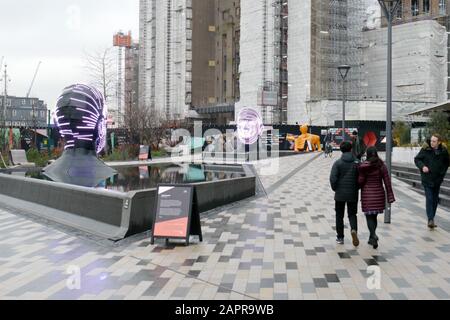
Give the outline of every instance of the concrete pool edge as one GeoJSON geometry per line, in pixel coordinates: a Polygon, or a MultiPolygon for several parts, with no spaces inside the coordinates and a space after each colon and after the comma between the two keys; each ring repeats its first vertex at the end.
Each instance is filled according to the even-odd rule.
{"type": "MultiPolygon", "coordinates": [[[[29,208],[34,204],[43,207],[38,210],[32,210],[31,214],[65,225],[114,241],[118,241],[136,234],[149,231],[153,223],[154,207],[156,196],[156,188],[123,193],[97,189],[93,189],[23,177],[0,174],[0,195],[6,196],[4,199],[18,199],[24,201],[29,208]]],[[[200,214],[227,204],[255,196],[256,192],[256,176],[250,173],[245,177],[231,179],[196,183],[191,184],[196,188],[196,199],[200,214]]],[[[9,205],[15,207],[11,200],[4,200],[9,205]]]]}

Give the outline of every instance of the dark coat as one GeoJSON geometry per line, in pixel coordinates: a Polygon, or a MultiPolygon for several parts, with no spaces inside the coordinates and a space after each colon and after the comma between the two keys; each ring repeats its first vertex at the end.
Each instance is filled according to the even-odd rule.
{"type": "Polygon", "coordinates": [[[389,204],[395,202],[395,199],[390,179],[386,165],[382,162],[376,163],[371,163],[367,161],[360,165],[358,169],[359,173],[358,178],[358,183],[361,188],[362,212],[377,211],[384,211],[386,206],[386,191],[389,204]]]}
{"type": "Polygon", "coordinates": [[[366,149],[363,139],[359,138],[359,136],[356,136],[352,137],[352,152],[355,157],[360,160],[366,151],[366,149]]]}
{"type": "Polygon", "coordinates": [[[422,185],[429,187],[433,187],[440,186],[444,179],[448,169],[449,165],[449,154],[447,148],[441,144],[437,150],[433,150],[430,145],[430,143],[425,143],[419,153],[415,158],[415,162],[416,166],[420,169],[422,180],[422,185]],[[423,171],[423,166],[427,166],[429,168],[430,172],[426,174],[423,171]]]}
{"type": "Polygon", "coordinates": [[[346,202],[358,202],[359,197],[358,192],[359,191],[358,184],[358,170],[359,160],[354,157],[351,152],[343,154],[341,158],[334,163],[331,173],[330,178],[330,182],[332,190],[335,191],[335,201],[346,202]]]}

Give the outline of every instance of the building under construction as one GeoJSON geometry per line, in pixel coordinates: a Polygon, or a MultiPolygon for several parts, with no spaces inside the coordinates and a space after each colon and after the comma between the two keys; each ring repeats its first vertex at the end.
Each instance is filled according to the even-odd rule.
{"type": "MultiPolygon", "coordinates": [[[[284,124],[307,123],[314,125],[331,125],[342,118],[343,81],[336,67],[343,64],[351,66],[346,81],[347,120],[386,120],[386,30],[383,26],[380,7],[376,0],[310,0],[261,0],[249,1],[227,0],[141,0],[140,103],[155,109],[166,119],[183,119],[190,109],[194,109],[213,122],[230,122],[244,106],[257,108],[266,124],[284,124]]],[[[420,1],[418,20],[408,25],[409,31],[402,32],[401,26],[394,26],[394,116],[435,103],[441,102],[448,75],[442,61],[447,61],[447,39],[435,19],[419,19],[420,13],[429,9],[420,1]],[[413,38],[419,36],[421,51],[416,57],[413,38]],[[421,88],[421,95],[409,94],[414,85],[421,88]]],[[[429,12],[443,12],[442,1],[431,0],[429,12]]],[[[402,7],[403,16],[409,2],[414,3],[407,0],[402,7]]]]}
{"type": "Polygon", "coordinates": [[[117,109],[108,111],[115,116],[113,116],[110,125],[122,127],[129,124],[124,123],[127,114],[132,112],[132,108],[138,106],[139,92],[139,44],[135,43],[130,32],[126,34],[122,32],[117,32],[113,38],[113,44],[117,49],[117,70],[116,93],[115,97],[116,99],[117,109]]]}
{"type": "Polygon", "coordinates": [[[341,99],[341,88],[337,65],[348,64],[352,67],[352,72],[348,79],[348,96],[355,100],[364,95],[365,89],[362,65],[363,58],[362,45],[362,29],[365,9],[364,4],[357,0],[339,1],[334,0],[298,1],[286,0],[280,1],[262,0],[258,2],[242,3],[241,34],[241,100],[238,104],[237,111],[244,106],[258,106],[266,123],[280,123],[313,122],[309,102],[341,99]]]}
{"type": "Polygon", "coordinates": [[[140,0],[140,7],[140,104],[156,111],[161,119],[172,120],[179,120],[187,117],[190,109],[196,109],[208,121],[226,123],[234,119],[234,103],[239,96],[239,76],[238,72],[239,58],[240,0],[140,0]]]}

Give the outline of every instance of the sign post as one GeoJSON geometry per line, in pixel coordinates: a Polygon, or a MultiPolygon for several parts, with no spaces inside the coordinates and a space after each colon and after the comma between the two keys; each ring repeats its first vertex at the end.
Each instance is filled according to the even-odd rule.
{"type": "Polygon", "coordinates": [[[150,147],[145,145],[140,145],[139,161],[147,161],[149,159],[149,155],[151,160],[150,147]]]}
{"type": "Polygon", "coordinates": [[[199,212],[196,203],[194,203],[194,194],[195,190],[192,185],[173,185],[159,184],[157,190],[157,196],[156,207],[152,231],[151,244],[154,244],[154,238],[163,238],[167,241],[170,239],[185,239],[187,247],[189,244],[189,239],[191,235],[198,235],[201,241],[203,241],[202,236],[199,212]]]}

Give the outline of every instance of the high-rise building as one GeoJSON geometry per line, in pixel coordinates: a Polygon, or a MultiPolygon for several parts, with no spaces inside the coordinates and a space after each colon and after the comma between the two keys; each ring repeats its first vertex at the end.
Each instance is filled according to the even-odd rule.
{"type": "Polygon", "coordinates": [[[235,112],[236,117],[241,109],[245,107],[254,107],[261,115],[265,123],[272,123],[274,114],[273,111],[276,108],[278,95],[277,90],[277,81],[279,76],[276,72],[275,63],[275,47],[276,43],[275,38],[275,6],[271,5],[277,1],[267,0],[261,0],[257,1],[241,1],[240,16],[240,62],[239,66],[240,96],[240,100],[236,103],[235,112]]]}
{"type": "MultiPolygon", "coordinates": [[[[399,24],[423,20],[436,19],[442,17],[447,16],[449,12],[449,0],[401,0],[399,4],[399,8],[396,14],[396,16],[393,22],[395,24],[399,24]]],[[[383,22],[384,26],[387,23],[384,17],[383,22]]]]}
{"type": "Polygon", "coordinates": [[[125,78],[124,89],[125,95],[124,99],[125,107],[125,114],[132,112],[133,108],[137,107],[139,102],[138,97],[139,99],[139,44],[133,43],[130,47],[125,49],[125,78]]]}
{"type": "Polygon", "coordinates": [[[174,120],[184,118],[188,111],[192,100],[192,0],[140,0],[140,31],[141,35],[140,72],[140,90],[140,103],[147,108],[151,108],[161,119],[174,120]]]}
{"type": "Polygon", "coordinates": [[[232,0],[222,1],[224,0],[215,0],[216,13],[215,20],[215,58],[216,62],[215,75],[216,78],[215,83],[216,102],[222,104],[233,103],[239,99],[239,74],[240,24],[240,1],[232,0]]]}
{"type": "MultiPolygon", "coordinates": [[[[401,0],[400,2],[399,9],[393,22],[394,25],[414,22],[425,20],[434,20],[446,28],[448,34],[450,31],[450,0],[401,0]]],[[[445,83],[449,83],[450,77],[450,55],[447,58],[448,71],[445,83]]],[[[447,99],[450,99],[450,85],[446,90],[447,99]]],[[[447,51],[450,51],[450,42],[447,38],[447,51]]],[[[386,19],[383,17],[383,24],[386,24],[386,19]]]]}
{"type": "Polygon", "coordinates": [[[195,0],[192,3],[192,66],[192,100],[191,107],[196,107],[208,105],[215,97],[214,91],[216,62],[215,59],[215,14],[215,1],[195,0]]]}
{"type": "MultiPolygon", "coordinates": [[[[234,108],[234,102],[239,96],[239,78],[238,74],[239,56],[239,30],[240,0],[141,0],[140,7],[140,104],[154,109],[166,119],[182,119],[187,116],[189,109],[195,109],[202,110],[206,117],[217,118],[213,109],[223,104],[229,104],[234,108]]],[[[220,121],[232,120],[232,115],[220,121]]]]}
{"type": "MultiPolygon", "coordinates": [[[[168,119],[184,118],[189,109],[194,109],[214,123],[224,124],[232,121],[243,107],[253,107],[258,110],[266,124],[294,123],[308,123],[312,125],[333,125],[336,120],[342,119],[342,99],[347,99],[347,120],[385,120],[386,80],[386,33],[377,0],[343,0],[339,1],[319,0],[261,0],[249,1],[227,0],[141,0],[140,99],[141,103],[161,112],[168,119]],[[337,67],[344,64],[351,67],[345,82],[346,91],[337,67]]],[[[439,45],[447,47],[447,39],[442,41],[442,31],[436,21],[446,21],[441,14],[448,9],[447,1],[429,1],[420,1],[418,15],[411,14],[413,32],[395,35],[400,26],[394,26],[394,117],[409,109],[417,109],[442,100],[442,85],[446,86],[448,75],[441,64],[448,56],[439,45]],[[421,41],[423,60],[414,58],[413,40],[406,47],[400,43],[408,33],[411,37],[428,33],[432,36],[421,41]],[[407,93],[412,79],[421,79],[421,95],[407,93]]],[[[407,23],[408,7],[416,4],[410,0],[403,0],[402,15],[407,23]]]]}
{"type": "Polygon", "coordinates": [[[363,95],[364,87],[362,64],[362,29],[365,5],[358,0],[336,1],[321,0],[287,1],[263,1],[241,3],[241,58],[240,62],[241,100],[236,107],[237,111],[244,106],[255,106],[260,110],[265,123],[287,123],[292,124],[303,122],[315,124],[322,120],[322,114],[327,112],[317,112],[318,108],[315,104],[327,100],[336,100],[341,98],[340,81],[337,66],[341,64],[349,64],[352,68],[352,72],[348,79],[348,95],[355,99],[363,95]]]}
{"type": "Polygon", "coordinates": [[[239,82],[240,40],[240,0],[216,0],[214,1],[206,1],[210,7],[208,18],[208,25],[203,25],[196,29],[196,16],[200,15],[200,11],[194,6],[193,10],[194,20],[194,39],[196,39],[205,46],[207,50],[202,50],[202,45],[194,43],[193,49],[194,53],[193,65],[200,67],[193,70],[193,76],[195,80],[200,76],[206,76],[200,70],[208,70],[212,72],[212,75],[211,83],[205,82],[193,83],[193,106],[203,117],[205,122],[220,124],[227,124],[234,120],[234,110],[235,102],[239,100],[240,93],[239,82]],[[209,60],[200,60],[196,50],[202,51],[208,54],[209,60]],[[201,38],[197,38],[197,33],[205,32],[208,31],[208,35],[201,38]]]}

